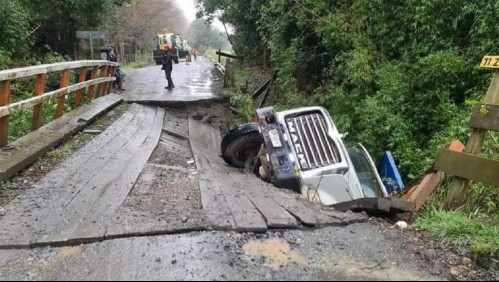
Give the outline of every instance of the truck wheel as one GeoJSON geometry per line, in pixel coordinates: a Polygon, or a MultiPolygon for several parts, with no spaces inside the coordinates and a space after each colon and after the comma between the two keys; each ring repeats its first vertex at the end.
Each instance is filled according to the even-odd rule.
{"type": "Polygon", "coordinates": [[[255,123],[240,125],[236,128],[231,130],[223,137],[221,145],[223,159],[230,165],[239,168],[251,168],[260,149],[260,147],[263,141],[259,129],[259,125],[255,123]]]}

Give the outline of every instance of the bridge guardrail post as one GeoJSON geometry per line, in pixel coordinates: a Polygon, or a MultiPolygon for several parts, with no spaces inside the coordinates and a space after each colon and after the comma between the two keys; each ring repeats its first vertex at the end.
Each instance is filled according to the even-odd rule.
{"type": "MultiPolygon", "coordinates": [[[[74,103],[74,108],[78,108],[80,106],[83,90],[79,90],[77,91],[76,91],[74,103]]],[[[78,79],[78,83],[84,82],[86,80],[87,72],[88,67],[83,67],[80,69],[80,73],[78,79]]]]}
{"type": "MultiPolygon", "coordinates": [[[[5,106],[9,105],[10,101],[10,80],[6,80],[4,81],[0,81],[0,106],[5,106]]],[[[0,117],[0,147],[4,147],[8,142],[8,135],[9,119],[9,115],[7,115],[3,117],[0,117]]]]}
{"type": "MultiPolygon", "coordinates": [[[[41,127],[42,117],[42,107],[43,109],[42,103],[38,104],[33,107],[33,112],[32,131],[36,130],[41,127]]],[[[47,79],[47,74],[43,73],[38,75],[37,75],[35,87],[35,96],[40,96],[44,94],[46,81],[47,79]]]]}

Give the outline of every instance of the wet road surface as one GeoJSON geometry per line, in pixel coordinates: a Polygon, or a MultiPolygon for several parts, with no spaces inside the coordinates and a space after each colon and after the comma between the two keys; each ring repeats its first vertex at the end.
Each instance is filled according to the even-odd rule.
{"type": "Polygon", "coordinates": [[[368,224],[355,224],[345,227],[331,227],[317,230],[301,231],[277,231],[265,234],[239,234],[231,232],[212,232],[120,239],[87,245],[59,248],[45,248],[33,250],[0,251],[0,280],[219,280],[223,281],[238,280],[281,280],[285,281],[308,280],[440,280],[430,274],[431,267],[420,263],[411,254],[396,248],[379,232],[373,232],[373,228],[368,224]]]}
{"type": "Polygon", "coordinates": [[[153,65],[136,70],[128,77],[128,81],[125,82],[126,90],[123,94],[126,100],[132,102],[163,101],[193,101],[216,98],[221,90],[221,83],[222,77],[207,58],[203,57],[198,57],[197,61],[188,64],[183,60],[173,66],[172,77],[175,87],[172,91],[165,89],[167,83],[164,72],[161,69],[161,65],[153,65]]]}

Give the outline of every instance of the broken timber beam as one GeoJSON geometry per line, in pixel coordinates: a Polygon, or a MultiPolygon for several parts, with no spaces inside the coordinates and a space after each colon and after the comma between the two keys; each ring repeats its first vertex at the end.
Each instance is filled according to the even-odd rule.
{"type": "MultiPolygon", "coordinates": [[[[416,186],[403,195],[402,198],[411,201],[415,203],[415,208],[414,213],[420,210],[426,201],[433,193],[441,183],[445,177],[445,173],[441,171],[432,171],[434,172],[427,173],[421,182],[416,186]]],[[[457,152],[462,152],[464,149],[464,145],[458,140],[454,140],[449,147],[449,150],[457,152]]]]}

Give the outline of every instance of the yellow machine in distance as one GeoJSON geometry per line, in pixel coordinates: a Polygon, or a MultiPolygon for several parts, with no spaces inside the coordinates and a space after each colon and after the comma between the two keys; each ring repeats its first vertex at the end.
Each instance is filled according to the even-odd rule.
{"type": "Polygon", "coordinates": [[[174,63],[178,64],[180,58],[184,58],[189,55],[189,50],[184,48],[183,41],[179,33],[170,32],[168,29],[163,29],[162,31],[157,33],[154,39],[155,41],[155,48],[153,51],[153,58],[157,65],[161,64],[161,59],[164,53],[163,46],[164,44],[168,44],[171,48],[171,52],[173,59],[174,63]]]}

